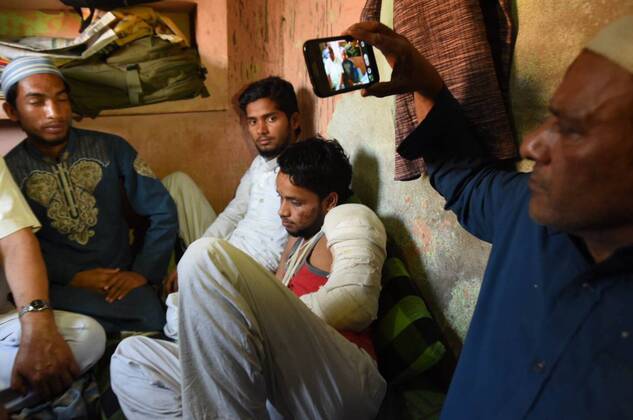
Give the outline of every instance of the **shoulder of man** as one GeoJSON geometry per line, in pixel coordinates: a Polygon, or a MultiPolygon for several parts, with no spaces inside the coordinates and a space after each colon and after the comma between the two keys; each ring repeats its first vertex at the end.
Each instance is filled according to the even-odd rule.
{"type": "MultiPolygon", "coordinates": [[[[258,155],[253,158],[250,165],[249,166],[249,170],[256,168],[258,168],[264,166],[268,161],[258,154],[258,155]]],[[[275,161],[276,163],[276,159],[275,157],[275,161]]]]}
{"type": "Polygon", "coordinates": [[[10,168],[11,163],[19,160],[24,157],[23,154],[26,153],[25,144],[26,146],[26,139],[20,142],[11,149],[4,157],[4,160],[10,168]]]}
{"type": "Polygon", "coordinates": [[[17,185],[21,188],[24,179],[28,170],[29,155],[26,149],[26,140],[23,140],[15,146],[4,156],[4,160],[17,185]]]}
{"type": "Polygon", "coordinates": [[[267,162],[262,156],[258,155],[253,158],[248,168],[242,176],[241,179],[242,181],[247,178],[251,176],[255,173],[259,173],[263,171],[267,163],[267,162]]]}
{"type": "Polygon", "coordinates": [[[108,161],[123,158],[123,162],[129,159],[134,159],[138,160],[138,154],[135,148],[127,140],[120,136],[115,134],[92,130],[81,129],[77,128],[72,128],[73,134],[77,140],[77,153],[82,154],[92,155],[99,160],[108,161]]]}
{"type": "Polygon", "coordinates": [[[112,141],[123,142],[129,144],[124,138],[118,135],[94,130],[82,129],[73,127],[71,130],[81,141],[112,141]]]}
{"type": "Polygon", "coordinates": [[[386,232],[383,224],[373,210],[366,206],[361,204],[350,203],[346,204],[338,205],[328,212],[324,220],[323,228],[329,248],[339,242],[354,240],[366,240],[383,249],[386,247],[386,232]]]}

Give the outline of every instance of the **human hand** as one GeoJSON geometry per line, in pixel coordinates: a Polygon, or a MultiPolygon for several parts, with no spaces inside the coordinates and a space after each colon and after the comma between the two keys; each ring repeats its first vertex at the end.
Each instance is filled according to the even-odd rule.
{"type": "Polygon", "coordinates": [[[382,97],[397,94],[416,92],[429,99],[433,99],[443,86],[443,81],[435,69],[417,50],[406,38],[379,22],[372,21],[357,23],[349,27],[343,34],[366,42],[379,49],[384,55],[393,70],[390,82],[379,82],[360,91],[363,96],[373,96],[382,97]]]}
{"type": "Polygon", "coordinates": [[[51,311],[45,311],[40,313],[33,312],[25,314],[21,320],[21,336],[19,348],[14,365],[11,378],[11,388],[24,394],[30,389],[34,391],[45,400],[49,399],[59,394],[69,387],[73,381],[80,373],[80,369],[68,345],[58,331],[51,311]]]}
{"type": "Polygon", "coordinates": [[[87,270],[76,273],[70,283],[71,286],[91,289],[101,293],[105,293],[106,288],[117,273],[121,270],[117,268],[97,268],[95,269],[87,270]]]}
{"type": "Polygon", "coordinates": [[[163,282],[163,296],[165,297],[171,293],[174,293],[178,291],[178,274],[176,269],[166,277],[163,282]]]}
{"type": "Polygon", "coordinates": [[[120,271],[112,277],[104,288],[106,295],[106,301],[110,303],[122,299],[132,290],[147,284],[147,279],[140,274],[130,271],[120,271]]]}

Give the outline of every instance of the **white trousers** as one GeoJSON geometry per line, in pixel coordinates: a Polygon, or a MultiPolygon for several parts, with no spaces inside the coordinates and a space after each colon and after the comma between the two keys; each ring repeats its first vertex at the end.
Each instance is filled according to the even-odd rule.
{"type": "MultiPolygon", "coordinates": [[[[104,353],[106,339],[104,330],[97,321],[85,315],[55,310],[54,317],[59,331],[69,345],[82,372],[83,373],[96,363],[104,353]]],[[[19,347],[21,332],[17,311],[14,311],[0,315],[0,390],[10,387],[11,375],[15,360],[19,347]]]]}
{"type": "Polygon", "coordinates": [[[187,250],[178,267],[180,286],[179,323],[180,335],[179,344],[140,337],[128,338],[119,345],[111,361],[112,386],[127,417],[131,419],[165,418],[210,419],[266,419],[275,411],[285,418],[310,419],[369,419],[376,415],[387,387],[371,356],[346,339],[308,309],[300,300],[266,269],[244,253],[222,240],[203,238],[193,243],[187,250]]]}
{"type": "MultiPolygon", "coordinates": [[[[202,236],[207,229],[217,217],[216,213],[198,186],[187,174],[178,171],[170,174],[163,178],[162,182],[170,194],[176,205],[179,225],[179,235],[186,246],[202,236]]],[[[166,302],[167,307],[166,316],[166,323],[164,327],[164,332],[166,336],[176,340],[178,333],[178,305],[179,295],[178,292],[168,295],[166,302]]]]}
{"type": "Polygon", "coordinates": [[[196,183],[186,174],[182,172],[175,172],[163,178],[162,182],[170,194],[176,205],[179,225],[179,235],[183,240],[187,246],[203,235],[206,230],[213,222],[217,218],[216,213],[196,183]]]}

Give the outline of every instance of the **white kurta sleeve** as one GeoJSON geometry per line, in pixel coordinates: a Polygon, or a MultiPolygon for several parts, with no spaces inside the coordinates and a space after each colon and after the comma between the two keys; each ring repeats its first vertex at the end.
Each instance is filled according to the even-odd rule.
{"type": "Polygon", "coordinates": [[[5,237],[23,228],[30,227],[35,230],[39,229],[40,225],[18,187],[15,183],[9,171],[3,158],[0,158],[0,238],[5,237]]]}

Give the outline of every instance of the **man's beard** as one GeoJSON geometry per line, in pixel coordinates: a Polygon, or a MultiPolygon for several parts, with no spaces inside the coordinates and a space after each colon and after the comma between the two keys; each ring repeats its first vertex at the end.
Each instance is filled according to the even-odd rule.
{"type": "Polygon", "coordinates": [[[289,132],[285,139],[277,148],[269,150],[263,150],[258,147],[256,142],[256,147],[258,150],[259,155],[266,159],[271,159],[276,157],[290,144],[292,136],[289,132]]]}
{"type": "Polygon", "coordinates": [[[29,134],[28,137],[29,141],[30,141],[38,145],[45,147],[53,147],[66,143],[68,139],[68,135],[60,139],[51,141],[45,140],[37,135],[29,134]]]}
{"type": "Polygon", "coordinates": [[[70,126],[68,129],[65,136],[59,139],[50,141],[46,140],[34,133],[26,130],[21,124],[19,124],[22,129],[27,135],[28,140],[37,145],[44,147],[54,147],[63,144],[67,142],[70,129],[70,126]]]}
{"type": "Polygon", "coordinates": [[[293,232],[287,231],[290,236],[296,237],[300,237],[307,240],[311,238],[321,230],[324,220],[325,214],[320,214],[311,225],[293,232]]]}

